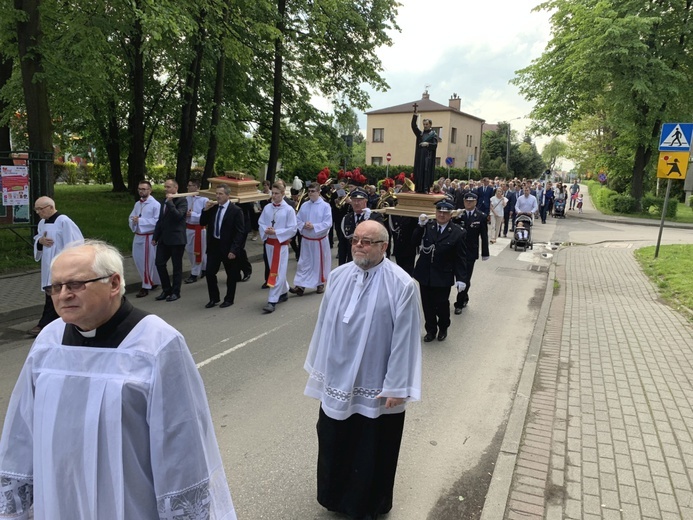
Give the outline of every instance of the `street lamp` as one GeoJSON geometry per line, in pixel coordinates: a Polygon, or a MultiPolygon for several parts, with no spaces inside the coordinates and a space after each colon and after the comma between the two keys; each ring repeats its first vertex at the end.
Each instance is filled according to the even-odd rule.
{"type": "Polygon", "coordinates": [[[510,121],[512,121],[520,119],[524,119],[523,115],[518,117],[514,118],[507,121],[507,126],[506,149],[506,174],[508,174],[510,170],[509,169],[509,163],[510,141],[510,121]]]}

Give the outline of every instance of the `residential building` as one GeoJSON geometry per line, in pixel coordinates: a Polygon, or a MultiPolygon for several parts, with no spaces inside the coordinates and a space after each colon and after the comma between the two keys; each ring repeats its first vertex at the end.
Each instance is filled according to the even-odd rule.
{"type": "Polygon", "coordinates": [[[415,149],[415,137],[411,129],[411,120],[415,103],[419,114],[418,123],[419,128],[423,128],[423,119],[431,119],[433,128],[439,137],[436,158],[436,166],[446,166],[446,158],[452,158],[452,167],[461,168],[467,167],[478,168],[484,119],[460,111],[461,100],[457,94],[453,94],[447,107],[432,100],[426,90],[420,100],[399,105],[367,112],[366,164],[387,164],[386,158],[389,152],[392,165],[413,165],[415,149]]]}

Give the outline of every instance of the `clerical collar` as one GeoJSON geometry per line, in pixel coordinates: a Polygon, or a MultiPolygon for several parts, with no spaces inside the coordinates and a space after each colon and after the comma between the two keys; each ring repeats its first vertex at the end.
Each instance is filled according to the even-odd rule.
{"type": "Polygon", "coordinates": [[[73,346],[83,346],[113,348],[117,348],[132,330],[148,313],[136,308],[123,296],[121,301],[121,305],[112,317],[104,324],[91,331],[83,331],[73,324],[66,324],[62,340],[62,345],[73,346]]]}
{"type": "Polygon", "coordinates": [[[50,218],[45,219],[45,223],[48,224],[53,224],[61,214],[60,213],[56,211],[54,214],[49,217],[50,218]]]}
{"type": "Polygon", "coordinates": [[[379,263],[372,267],[366,270],[359,268],[364,274],[364,279],[369,279],[375,272],[381,268],[384,263],[385,257],[383,257],[383,258],[379,263]]]}

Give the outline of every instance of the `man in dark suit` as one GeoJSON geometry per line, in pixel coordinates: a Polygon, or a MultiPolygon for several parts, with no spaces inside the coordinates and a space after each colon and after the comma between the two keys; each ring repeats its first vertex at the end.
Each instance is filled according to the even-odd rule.
{"type": "Polygon", "coordinates": [[[436,204],[436,219],[430,222],[425,214],[419,217],[419,226],[414,231],[412,238],[414,243],[421,244],[420,255],[414,269],[413,277],[419,282],[425,321],[426,334],[423,342],[431,342],[436,338],[442,342],[447,336],[447,331],[450,324],[450,310],[449,299],[451,286],[456,285],[459,291],[464,291],[466,276],[466,250],[465,231],[451,222],[453,205],[445,200],[436,204]]]}
{"type": "Polygon", "coordinates": [[[208,201],[200,219],[200,223],[207,226],[207,262],[206,277],[208,292],[210,300],[204,308],[213,308],[220,300],[220,293],[217,280],[217,274],[222,263],[227,276],[226,285],[226,294],[219,308],[225,308],[233,305],[236,291],[236,285],[240,278],[241,259],[246,236],[246,229],[242,210],[229,200],[230,190],[228,186],[224,185],[216,188],[216,203],[208,201]]]}
{"type": "Polygon", "coordinates": [[[488,216],[490,213],[490,202],[495,192],[495,188],[490,185],[490,180],[486,177],[482,179],[482,184],[476,188],[475,192],[478,198],[477,206],[480,212],[484,213],[488,216]]]}
{"type": "Polygon", "coordinates": [[[153,234],[152,242],[156,247],[156,256],[155,263],[162,287],[162,293],[154,299],[161,301],[173,302],[179,299],[182,282],[182,261],[187,241],[186,226],[187,201],[185,196],[176,197],[178,190],[178,183],[173,179],[167,179],[164,184],[166,198],[160,209],[160,215],[153,234]],[[172,282],[167,270],[167,263],[170,258],[172,262],[172,282]]]}
{"type": "MultiPolygon", "coordinates": [[[[508,201],[504,209],[503,237],[507,237],[509,223],[511,223],[514,218],[514,211],[515,205],[517,201],[517,193],[515,190],[514,182],[511,180],[509,187],[503,182],[504,195],[508,200],[508,201]]],[[[511,230],[515,227],[511,225],[511,230]]]]}
{"type": "Polygon", "coordinates": [[[464,209],[457,219],[460,224],[466,231],[466,254],[467,264],[465,284],[465,288],[458,293],[455,305],[455,314],[458,315],[462,313],[462,309],[467,306],[469,299],[468,293],[470,286],[475,262],[479,256],[479,245],[481,241],[481,252],[482,260],[488,260],[490,255],[489,250],[487,215],[477,208],[477,194],[470,192],[465,195],[464,202],[464,209]]]}

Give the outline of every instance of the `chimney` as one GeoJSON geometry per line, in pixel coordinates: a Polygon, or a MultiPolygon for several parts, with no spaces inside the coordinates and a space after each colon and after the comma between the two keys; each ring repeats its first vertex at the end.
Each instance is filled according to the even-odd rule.
{"type": "Polygon", "coordinates": [[[430,97],[428,91],[429,90],[425,90],[423,94],[422,95],[422,99],[424,99],[428,100],[430,97]]]}
{"type": "Polygon", "coordinates": [[[455,110],[460,111],[461,109],[461,98],[455,93],[453,93],[453,94],[449,101],[449,107],[454,109],[455,110]]]}

